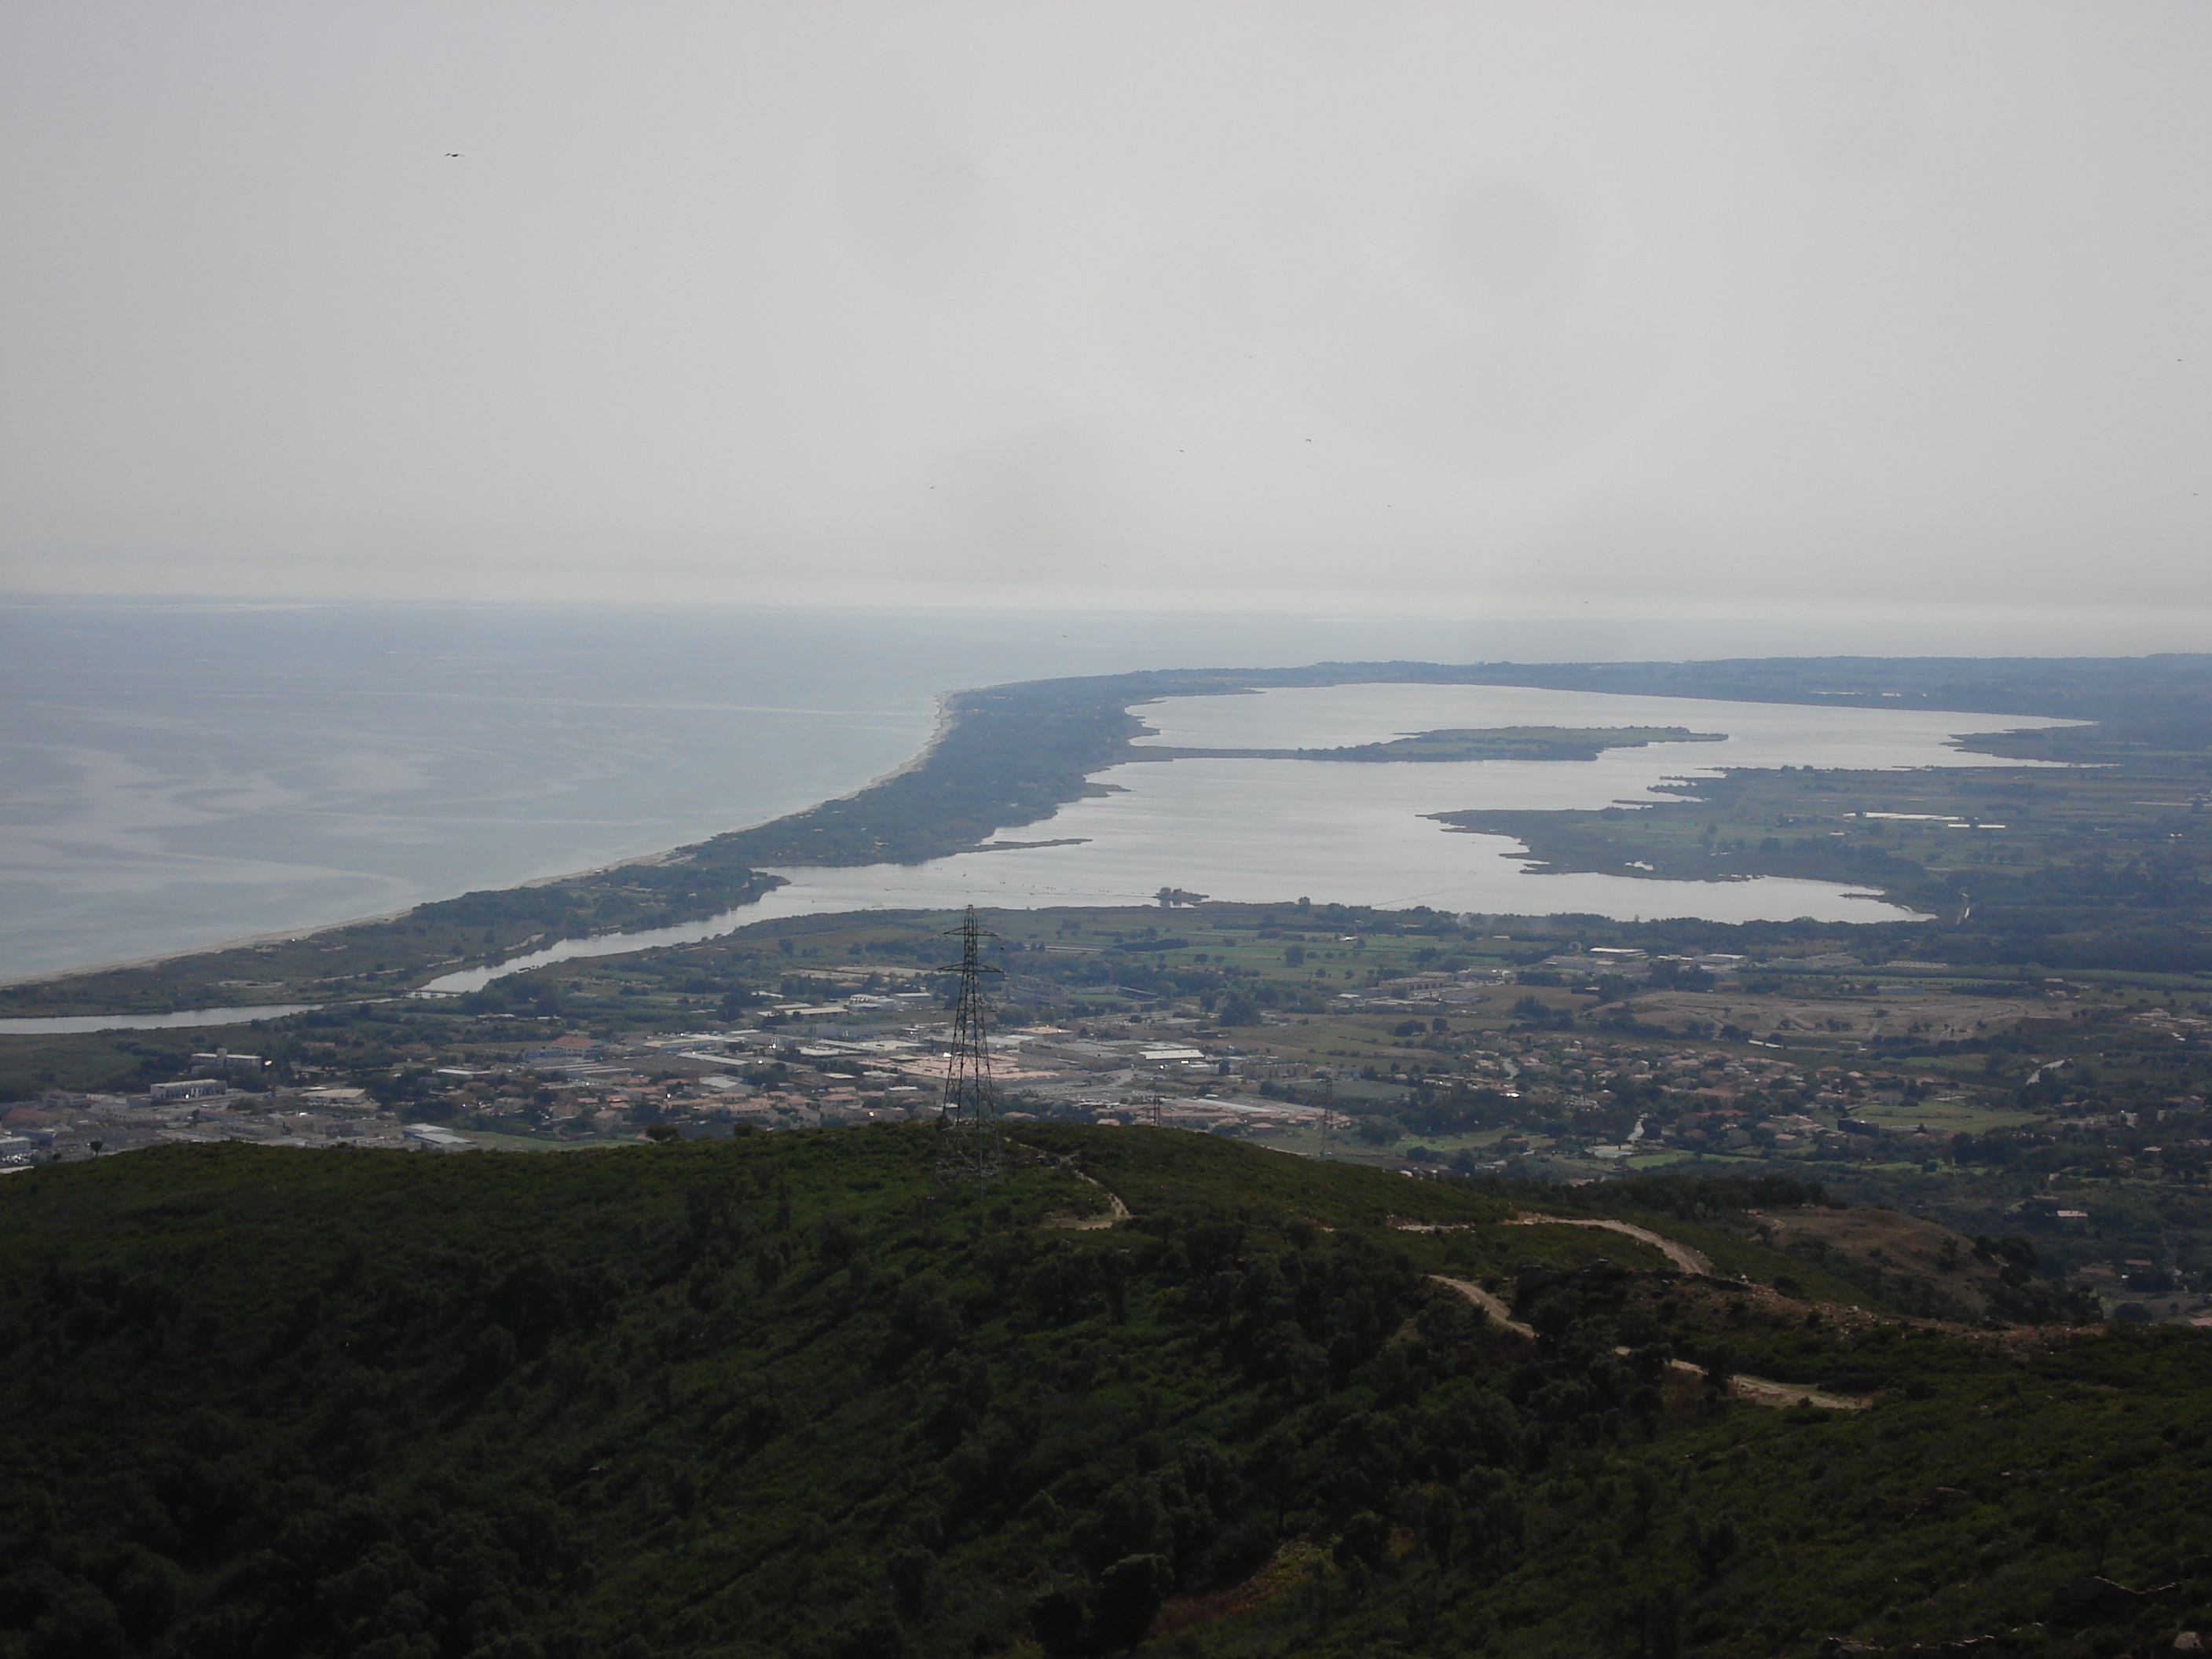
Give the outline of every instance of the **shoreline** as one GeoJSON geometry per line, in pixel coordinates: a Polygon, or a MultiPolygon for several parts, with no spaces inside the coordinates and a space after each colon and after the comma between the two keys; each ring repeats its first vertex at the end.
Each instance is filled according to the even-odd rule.
{"type": "MultiPolygon", "coordinates": [[[[905,762],[871,779],[854,790],[829,800],[851,800],[871,790],[921,769],[930,761],[958,720],[954,701],[977,688],[963,688],[934,693],[937,716],[933,730],[921,748],[905,762]]],[[[812,811],[827,801],[803,810],[812,811]]],[[[746,825],[740,829],[752,829],[760,825],[746,825]]]]}
{"type": "MultiPolygon", "coordinates": [[[[399,921],[426,904],[442,902],[462,895],[448,894],[428,898],[404,908],[264,932],[129,958],[74,965],[0,979],[0,992],[102,974],[158,968],[190,958],[267,945],[302,942],[338,930],[399,921]]],[[[592,866],[532,878],[485,890],[501,891],[542,888],[583,880],[626,868],[659,866],[689,847],[762,827],[796,814],[783,813],[714,832],[697,842],[685,843],[592,866]]],[[[930,734],[918,750],[896,766],[871,778],[852,790],[797,809],[803,814],[832,802],[854,799],[871,790],[925,767],[959,720],[954,704],[962,689],[933,693],[937,717],[930,734]]]]}
{"type": "Polygon", "coordinates": [[[307,928],[287,928],[161,952],[149,956],[40,971],[33,974],[0,979],[0,991],[93,975],[157,967],[191,957],[267,945],[303,941],[319,934],[343,928],[395,921],[410,914],[416,906],[408,908],[319,923],[307,928]]]}

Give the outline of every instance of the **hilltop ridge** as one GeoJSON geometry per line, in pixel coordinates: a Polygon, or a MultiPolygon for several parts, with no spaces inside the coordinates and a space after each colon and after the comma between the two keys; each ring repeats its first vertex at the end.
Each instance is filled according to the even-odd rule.
{"type": "MultiPolygon", "coordinates": [[[[744,1656],[1443,1651],[1806,1654],[1839,1631],[1892,1644],[2008,1632],[2021,1652],[2093,1626],[2098,1652],[2159,1640],[2212,1609],[2212,1528],[2192,1497],[2208,1460],[2200,1332],[1992,1333],[1881,1317],[1804,1262],[1736,1242],[1731,1277],[1687,1274],[1639,1238],[1575,1224],[1504,1225],[1524,1207],[1511,1191],[1297,1158],[1175,1132],[1027,1124],[1003,1191],[978,1204],[934,1189],[924,1125],[810,1132],[516,1158],[186,1146],[30,1171],[0,1182],[0,1406],[16,1431],[0,1452],[0,1655],[744,1656]],[[1728,1382],[1750,1376],[1868,1409],[1759,1408],[1728,1382]],[[1527,1335],[1437,1280],[1486,1286],[1527,1335]],[[1079,1229],[1112,1193],[1129,1218],[1079,1229]]],[[[1634,1212],[1660,1238],[1698,1237],[1666,1213],[1634,1212]]],[[[1819,1201],[1817,1190],[1777,1184],[1766,1202],[1819,1201]]]]}

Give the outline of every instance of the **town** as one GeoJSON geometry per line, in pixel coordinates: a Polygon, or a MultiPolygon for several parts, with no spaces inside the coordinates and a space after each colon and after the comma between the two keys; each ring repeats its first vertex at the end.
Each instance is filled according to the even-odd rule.
{"type": "MultiPolygon", "coordinates": [[[[1210,905],[1182,895],[1170,911],[998,913],[992,1062],[1004,1121],[1163,1126],[1421,1176],[1581,1183],[1643,1174],[1786,1173],[1967,1235],[2033,1240],[2033,1290],[2008,1297],[2022,1314],[2206,1322],[2206,1231],[2197,1224],[2212,1150],[2202,1007],[2104,975],[1995,981],[1936,963],[1866,963],[1832,937],[1800,939],[1760,955],[1595,941],[1589,922],[1210,905]]],[[[136,1039],[132,1086],[27,1089],[0,1114],[0,1169],[94,1158],[180,1141],[240,1140],[304,1149],[519,1152],[933,1119],[942,1100],[950,979],[928,966],[944,917],[863,915],[760,926],[720,941],[518,975],[477,995],[359,1003],[265,1022],[234,1050],[136,1039]]],[[[1917,1254],[1871,1240],[1801,1238],[1792,1247],[1851,1266],[1895,1304],[1931,1314],[1987,1313],[1990,1298],[1946,1266],[1933,1236],[1917,1254]]],[[[48,1045],[88,1066],[99,1045],[79,1037],[48,1045]]]]}

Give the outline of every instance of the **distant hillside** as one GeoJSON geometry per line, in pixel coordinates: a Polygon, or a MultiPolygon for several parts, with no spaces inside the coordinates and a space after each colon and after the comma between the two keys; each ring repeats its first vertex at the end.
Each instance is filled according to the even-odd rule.
{"type": "MultiPolygon", "coordinates": [[[[1516,1224],[1513,1194],[1277,1155],[1201,1135],[1023,1124],[1012,1178],[981,1203],[933,1188],[923,1126],[789,1133],[525,1158],[179,1146],[0,1180],[0,1655],[489,1659],[1149,1653],[1810,1654],[1832,1633],[1886,1647],[2014,1632],[1996,1651],[2149,1652],[2212,1614],[2207,1335],[2185,1330],[2050,1333],[1912,1325],[1867,1312],[1815,1267],[1730,1237],[1714,1278],[1681,1273],[1650,1243],[1591,1226],[1516,1224]],[[1761,1409],[1810,1392],[1838,1405],[1761,1409]]],[[[1684,1205],[1650,1181],[1654,1207],[1631,1222],[1672,1240],[1726,1194],[1711,1182],[1684,1205]]],[[[1818,1192],[1775,1182],[1759,1202],[1817,1204],[1818,1192]]]]}

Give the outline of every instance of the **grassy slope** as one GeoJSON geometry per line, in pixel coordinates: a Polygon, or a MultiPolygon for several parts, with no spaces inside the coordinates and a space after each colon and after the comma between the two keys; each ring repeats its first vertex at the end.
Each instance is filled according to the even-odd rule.
{"type": "MultiPolygon", "coordinates": [[[[2165,1636],[2205,1597],[2203,1338],[2114,1334],[2046,1349],[1835,1319],[1814,1330],[1657,1272],[1645,1246],[1589,1229],[1496,1227],[1504,1199],[1172,1133],[1029,1126],[1004,1194],[981,1206],[931,1195],[925,1131],[884,1128],[518,1159],[179,1147],[0,1182],[0,1408],[15,1431],[0,1457],[0,1654],[539,1655],[961,1654],[1018,1649],[1065,1625],[1066,1650],[1111,1644],[1155,1612],[1198,1651],[1806,1652],[1829,1629],[1933,1638],[2048,1619],[2057,1583],[2100,1562],[2127,1582],[2185,1583],[2113,1626],[2135,1640],[2165,1636]],[[1708,1407],[1660,1364],[1669,1351],[1756,1373],[1887,1389],[1881,1405],[1849,1419],[1708,1407]],[[1533,1350],[1487,1327],[1420,1275],[1496,1276],[1546,1337],[1533,1350]],[[1056,1158],[1086,1166],[1137,1212],[1114,1231],[1040,1231],[1038,1218],[1100,1203],[1056,1158]],[[1393,1216],[1464,1225],[1448,1234],[1390,1231],[1393,1216]]],[[[1735,1243],[1751,1269],[1803,1271],[1735,1243]]]]}

